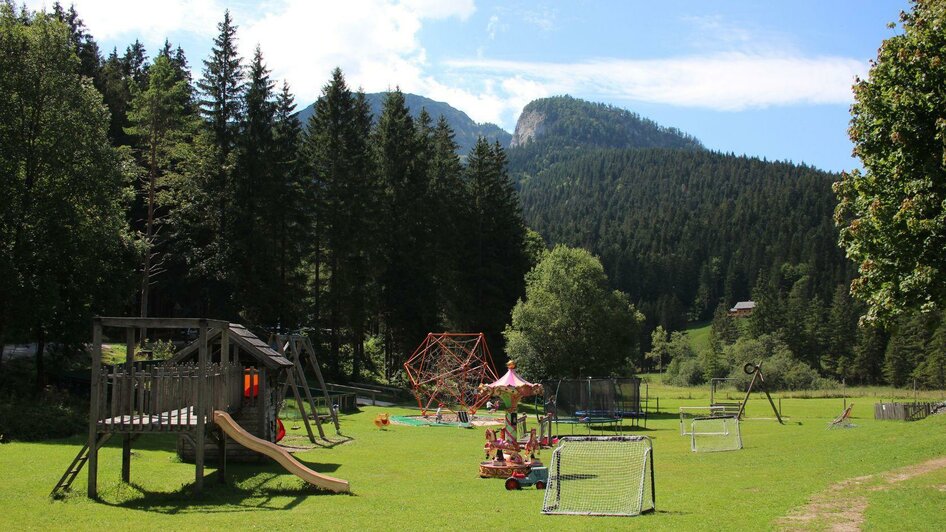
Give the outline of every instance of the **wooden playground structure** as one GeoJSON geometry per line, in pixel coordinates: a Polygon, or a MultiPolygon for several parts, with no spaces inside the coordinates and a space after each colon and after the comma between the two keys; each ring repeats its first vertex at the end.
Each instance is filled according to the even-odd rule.
{"type": "MultiPolygon", "coordinates": [[[[225,482],[227,457],[240,457],[239,449],[255,458],[262,454],[273,458],[290,472],[319,487],[333,491],[349,491],[348,482],[317,473],[305,467],[275,443],[278,411],[287,386],[292,389],[310,437],[314,438],[298,388],[304,388],[311,413],[323,438],[321,422],[308,386],[297,386],[297,379],[305,379],[300,360],[301,352],[306,351],[320,381],[321,377],[311,344],[305,345],[306,339],[287,337],[277,352],[242,326],[220,320],[187,318],[144,318],[100,317],[93,320],[91,393],[88,440],[53,490],[53,495],[69,487],[84,466],[88,466],[88,497],[96,498],[100,447],[112,436],[122,436],[122,481],[130,482],[132,443],[144,434],[174,433],[179,435],[178,451],[185,460],[192,456],[195,466],[195,491],[203,489],[205,461],[210,454],[218,460],[218,481],[225,482]],[[145,365],[135,360],[137,342],[150,329],[184,329],[197,331],[197,340],[163,364],[145,365]],[[103,328],[124,328],[127,352],[126,363],[110,367],[102,365],[103,328]],[[228,438],[241,444],[241,448],[228,447],[228,438]]],[[[336,413],[330,409],[329,418],[339,427],[336,413]]]]}

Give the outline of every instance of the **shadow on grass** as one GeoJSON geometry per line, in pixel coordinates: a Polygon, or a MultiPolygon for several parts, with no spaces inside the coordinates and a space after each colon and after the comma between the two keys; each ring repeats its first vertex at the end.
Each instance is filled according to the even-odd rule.
{"type": "MultiPolygon", "coordinates": [[[[270,482],[287,473],[273,464],[264,464],[260,466],[242,466],[238,469],[232,466],[228,467],[227,483],[221,483],[216,472],[210,472],[204,476],[202,493],[196,493],[194,484],[188,484],[173,492],[153,491],[137,483],[121,484],[115,489],[128,499],[116,502],[100,498],[97,502],[114,507],[171,515],[198,513],[229,513],[233,512],[289,510],[297,506],[309,497],[316,496],[352,495],[334,493],[316,488],[307,484],[298,487],[270,486],[270,482]]],[[[338,464],[307,464],[306,466],[320,473],[332,472],[338,469],[338,464]]]]}
{"type": "Polygon", "coordinates": [[[314,447],[329,449],[354,441],[354,437],[338,434],[334,436],[330,436],[325,439],[316,439],[314,447]]]}

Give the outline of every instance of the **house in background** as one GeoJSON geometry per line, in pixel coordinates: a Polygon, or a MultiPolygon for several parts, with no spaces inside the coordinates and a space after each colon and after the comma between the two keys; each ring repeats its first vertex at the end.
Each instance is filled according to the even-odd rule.
{"type": "Polygon", "coordinates": [[[734,317],[745,317],[750,316],[752,312],[756,305],[755,301],[740,301],[735,304],[728,312],[729,316],[734,317]]]}

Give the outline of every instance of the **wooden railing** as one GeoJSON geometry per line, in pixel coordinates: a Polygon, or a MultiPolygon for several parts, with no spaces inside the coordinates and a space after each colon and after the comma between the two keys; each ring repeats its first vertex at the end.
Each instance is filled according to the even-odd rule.
{"type": "Polygon", "coordinates": [[[99,396],[97,418],[100,432],[150,432],[191,430],[201,415],[207,422],[214,410],[228,410],[239,405],[243,397],[243,368],[226,362],[208,364],[204,379],[200,378],[197,364],[171,365],[128,366],[102,367],[99,374],[99,396]],[[203,399],[199,405],[198,399],[201,395],[203,399]]]}

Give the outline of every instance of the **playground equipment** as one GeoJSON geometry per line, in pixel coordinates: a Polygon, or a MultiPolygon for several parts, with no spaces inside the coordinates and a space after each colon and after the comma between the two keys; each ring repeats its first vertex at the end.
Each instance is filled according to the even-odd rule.
{"type": "Polygon", "coordinates": [[[679,407],[680,423],[680,432],[681,436],[687,436],[691,434],[692,422],[694,418],[703,417],[721,416],[727,414],[727,407],[719,405],[712,405],[707,407],[697,406],[692,406],[688,407],[684,406],[679,407]]]}
{"type": "Polygon", "coordinates": [[[477,396],[477,391],[482,384],[497,379],[491,356],[484,333],[445,333],[430,333],[403,365],[410,380],[415,397],[423,415],[433,406],[443,403],[450,405],[459,405],[458,410],[465,410],[473,415],[489,398],[477,396]]]}
{"type": "Polygon", "coordinates": [[[307,359],[318,381],[328,413],[327,417],[331,419],[335,427],[336,434],[340,434],[340,427],[336,409],[331,407],[332,403],[318,363],[314,347],[308,337],[300,334],[276,334],[271,339],[271,343],[275,343],[278,348],[278,352],[291,361],[293,365],[282,387],[281,393],[284,397],[287,388],[291,388],[298,408],[304,422],[310,441],[315,443],[315,438],[309,423],[309,415],[313,418],[321,438],[326,439],[322,424],[322,418],[319,414],[315,401],[312,396],[301,360],[302,356],[307,359]],[[298,391],[301,387],[308,402],[310,415],[306,413],[305,405],[298,391]]]}
{"type": "Polygon", "coordinates": [[[780,413],[767,389],[761,367],[761,363],[757,364],[748,361],[743,368],[745,373],[753,376],[747,389],[746,394],[740,406],[738,413],[736,417],[741,418],[743,417],[746,405],[750,397],[752,391],[757,382],[765,394],[779,423],[784,424],[780,413]]]}
{"type": "Polygon", "coordinates": [[[388,425],[389,427],[390,421],[388,413],[382,413],[377,415],[374,421],[375,426],[380,429],[385,430],[388,425]]]}
{"type": "Polygon", "coordinates": [[[574,433],[574,426],[583,426],[590,432],[593,427],[609,428],[616,432],[626,419],[631,420],[632,426],[637,426],[642,419],[646,427],[647,410],[646,401],[641,394],[641,379],[635,377],[623,378],[588,378],[579,379],[557,379],[543,382],[546,421],[555,426],[554,435],[560,435],[562,426],[569,426],[574,433]]]}
{"type": "Polygon", "coordinates": [[[713,452],[738,450],[743,448],[738,416],[730,415],[718,415],[720,416],[697,417],[692,420],[690,432],[692,452],[713,452]]]}
{"type": "Polygon", "coordinates": [[[849,404],[839,416],[829,423],[828,429],[841,428],[853,428],[857,426],[852,423],[850,419],[852,410],[854,403],[849,404]]]}
{"type": "Polygon", "coordinates": [[[504,376],[489,384],[482,384],[479,388],[480,401],[485,402],[488,398],[499,396],[507,407],[504,426],[499,436],[489,428],[486,432],[487,442],[485,446],[486,460],[481,462],[479,469],[481,478],[507,478],[516,473],[527,473],[532,466],[541,464],[534,454],[539,447],[534,428],[526,444],[522,446],[517,437],[518,414],[516,413],[520,399],[542,393],[542,385],[529,383],[515,373],[516,363],[510,360],[507,364],[508,369],[504,376]],[[521,456],[525,453],[526,457],[521,456]]]}
{"type": "Polygon", "coordinates": [[[655,511],[655,495],[652,439],[645,436],[585,436],[562,438],[553,453],[549,471],[549,479],[543,503],[542,514],[600,515],[607,516],[632,516],[655,511]]]}
{"type": "Polygon", "coordinates": [[[349,482],[318,473],[304,466],[283,448],[275,444],[256,437],[249,433],[233,420],[225,411],[214,411],[213,418],[215,424],[227,435],[240,445],[266,455],[273,459],[289,472],[315,486],[335,492],[349,492],[349,482]]]}
{"type": "Polygon", "coordinates": [[[537,466],[532,468],[528,473],[515,473],[505,481],[505,489],[510,491],[517,490],[534,485],[537,490],[544,490],[548,482],[548,468],[537,466]]]}
{"type": "Polygon", "coordinates": [[[212,319],[100,317],[93,320],[91,395],[88,440],[53,490],[53,495],[68,488],[84,466],[88,464],[88,497],[97,497],[98,449],[113,435],[123,436],[122,481],[130,482],[132,441],[143,434],[174,433],[180,436],[178,451],[185,458],[192,452],[195,465],[195,490],[203,489],[205,458],[213,452],[219,461],[218,480],[224,483],[229,452],[228,436],[258,457],[260,453],[275,459],[290,472],[319,487],[335,491],[348,491],[348,482],[321,475],[304,467],[273,443],[278,433],[277,414],[281,399],[277,385],[280,375],[294,365],[240,325],[212,319]],[[147,329],[184,329],[197,331],[198,340],[163,364],[146,366],[135,361],[136,333],[147,329]],[[128,356],[125,364],[104,368],[101,361],[104,327],[124,328],[128,356]],[[185,362],[192,357],[196,357],[196,363],[185,362]]]}

